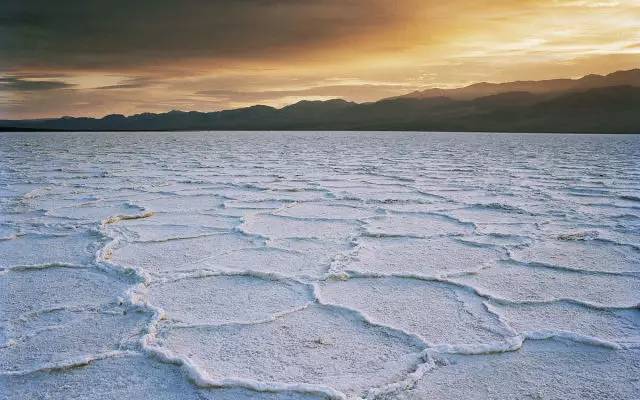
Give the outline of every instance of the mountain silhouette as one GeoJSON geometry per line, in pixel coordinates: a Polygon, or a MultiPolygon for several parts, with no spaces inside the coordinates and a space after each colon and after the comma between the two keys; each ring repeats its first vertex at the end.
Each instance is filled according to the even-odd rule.
{"type": "Polygon", "coordinates": [[[640,133],[640,69],[616,72],[605,76],[589,75],[579,79],[561,79],[542,81],[523,81],[497,84],[481,83],[457,89],[430,89],[375,102],[358,104],[339,99],[324,101],[302,101],[279,109],[264,105],[214,112],[194,112],[172,111],[165,113],[145,113],[129,116],[109,115],[102,118],[72,117],[31,120],[0,120],[0,130],[9,131],[34,130],[89,131],[236,130],[373,130],[396,131],[464,131],[529,132],[620,133],[640,133]]]}
{"type": "Polygon", "coordinates": [[[503,83],[477,83],[465,87],[453,89],[429,89],[421,91],[417,91],[395,98],[416,98],[420,99],[436,97],[447,97],[458,100],[470,100],[481,97],[511,92],[526,92],[534,94],[542,94],[555,95],[572,91],[581,91],[612,86],[640,86],[640,68],[626,71],[619,71],[604,75],[591,74],[578,79],[559,79],[536,81],[519,81],[503,83]]]}

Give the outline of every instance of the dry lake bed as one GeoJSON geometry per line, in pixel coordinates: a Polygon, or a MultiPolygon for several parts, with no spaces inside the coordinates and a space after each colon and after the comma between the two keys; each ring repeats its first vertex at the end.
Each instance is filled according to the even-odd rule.
{"type": "Polygon", "coordinates": [[[640,136],[507,134],[292,132],[160,132],[94,133],[5,133],[0,136],[0,399],[330,399],[639,399],[640,392],[640,136]]]}

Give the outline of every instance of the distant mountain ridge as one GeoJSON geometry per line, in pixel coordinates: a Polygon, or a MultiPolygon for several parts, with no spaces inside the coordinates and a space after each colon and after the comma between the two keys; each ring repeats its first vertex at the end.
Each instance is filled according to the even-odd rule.
{"type": "Polygon", "coordinates": [[[606,75],[591,74],[578,79],[557,79],[537,81],[519,81],[503,83],[476,83],[465,87],[452,89],[442,89],[436,88],[417,91],[393,98],[415,98],[420,99],[436,97],[447,97],[457,100],[470,100],[481,97],[511,92],[526,92],[534,94],[558,94],[570,91],[578,91],[613,86],[633,86],[640,87],[640,68],[631,70],[614,72],[606,75]]]}
{"type": "Polygon", "coordinates": [[[0,121],[0,130],[10,131],[29,130],[91,131],[194,130],[374,130],[397,131],[468,131],[535,132],[618,133],[640,133],[640,69],[616,72],[605,76],[589,75],[576,80],[564,79],[545,81],[526,81],[497,84],[482,83],[458,89],[432,89],[370,103],[359,104],[339,99],[324,101],[303,101],[278,109],[263,105],[213,112],[194,112],[172,111],[165,113],[145,113],[129,116],[109,115],[102,118],[66,117],[52,119],[0,121]]]}

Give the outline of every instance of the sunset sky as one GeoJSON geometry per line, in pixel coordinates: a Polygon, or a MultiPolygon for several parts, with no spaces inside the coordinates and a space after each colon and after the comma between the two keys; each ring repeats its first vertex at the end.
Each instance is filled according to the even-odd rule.
{"type": "Polygon", "coordinates": [[[280,106],[304,99],[346,98],[360,103],[430,87],[455,87],[481,81],[494,82],[572,77],[640,67],[640,0],[602,1],[524,0],[502,1],[453,0],[237,0],[231,1],[161,0],[97,1],[7,0],[0,2],[0,118],[30,118],[69,115],[101,116],[112,113],[164,112],[172,109],[210,111],[259,104],[280,106]]]}

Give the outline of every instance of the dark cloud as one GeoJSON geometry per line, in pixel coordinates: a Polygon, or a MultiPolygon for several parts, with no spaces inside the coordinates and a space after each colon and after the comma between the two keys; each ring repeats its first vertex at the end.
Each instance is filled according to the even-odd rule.
{"type": "Polygon", "coordinates": [[[29,80],[18,77],[0,77],[0,91],[40,91],[69,88],[75,86],[71,84],[59,81],[41,80],[29,80]]]}
{"type": "Polygon", "coordinates": [[[195,59],[213,60],[278,58],[285,55],[298,54],[329,45],[348,47],[354,40],[383,32],[388,27],[402,22],[410,12],[407,2],[401,5],[385,0],[252,0],[212,1],[198,0],[70,0],[62,2],[47,0],[7,0],[0,3],[0,68],[51,67],[114,69],[195,59]]]}

